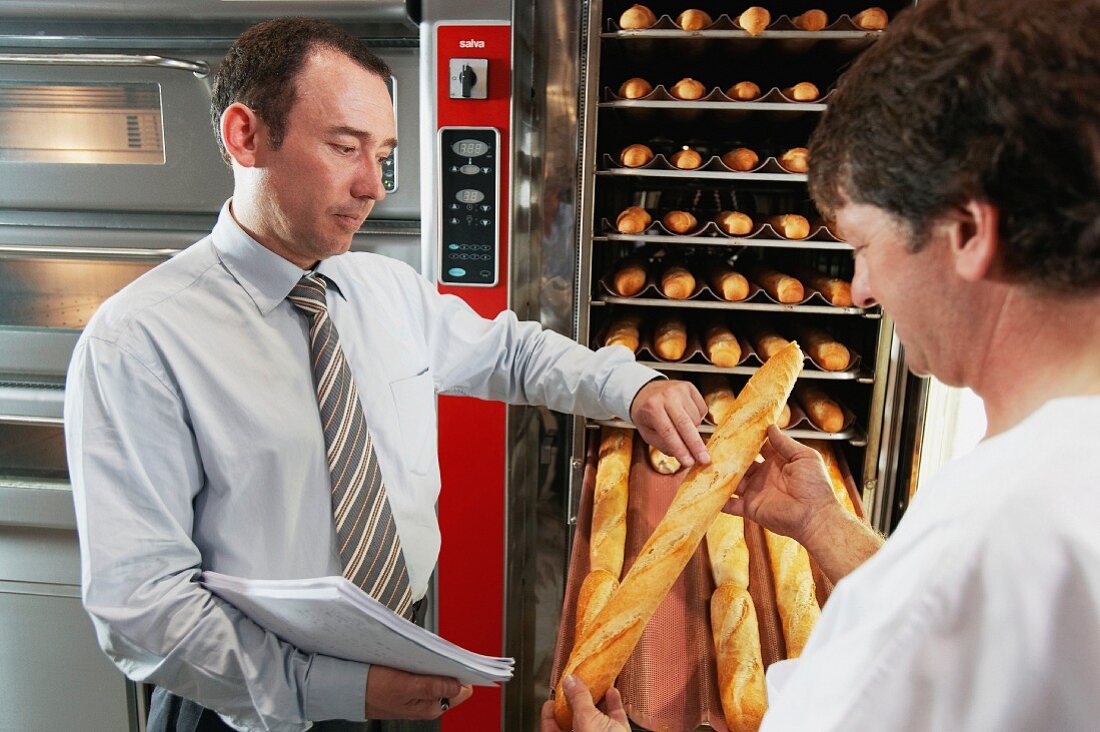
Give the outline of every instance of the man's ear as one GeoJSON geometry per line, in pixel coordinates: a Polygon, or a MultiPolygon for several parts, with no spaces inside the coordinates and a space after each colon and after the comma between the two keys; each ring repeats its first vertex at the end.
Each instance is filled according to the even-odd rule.
{"type": "Polygon", "coordinates": [[[970,200],[953,211],[948,217],[948,233],[950,249],[954,262],[956,272],[961,279],[968,282],[977,282],[992,275],[1000,242],[999,235],[999,209],[993,204],[976,200],[970,200]]]}
{"type": "Polygon", "coordinates": [[[246,105],[236,102],[227,107],[221,117],[220,126],[223,142],[228,153],[235,162],[246,168],[255,167],[257,163],[261,137],[266,134],[266,128],[256,113],[246,105]]]}

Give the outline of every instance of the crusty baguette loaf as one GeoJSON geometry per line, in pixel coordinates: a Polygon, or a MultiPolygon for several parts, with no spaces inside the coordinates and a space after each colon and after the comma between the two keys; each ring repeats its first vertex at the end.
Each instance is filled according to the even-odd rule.
{"type": "Polygon", "coordinates": [[[839,464],[832,447],[826,441],[816,440],[805,440],[804,443],[819,453],[823,459],[827,473],[835,495],[840,503],[853,515],[857,515],[855,507],[840,469],[839,464]]]}
{"type": "Polygon", "coordinates": [[[790,341],[772,330],[764,328],[759,328],[753,331],[752,339],[754,348],[761,360],[766,361],[788,345],[790,341]]]}
{"type": "Polygon", "coordinates": [[[621,576],[625,545],[628,489],[633,446],[634,430],[614,427],[602,427],[594,494],[590,541],[590,570],[606,570],[617,580],[621,576]]]}
{"type": "Polygon", "coordinates": [[[842,371],[848,368],[851,362],[851,355],[849,349],[826,332],[819,329],[808,327],[799,328],[798,338],[804,345],[806,351],[817,365],[828,371],[842,371]]]}
{"type": "Polygon", "coordinates": [[[774,299],[781,303],[788,304],[800,302],[805,298],[805,291],[801,282],[796,278],[772,268],[762,264],[754,264],[747,267],[746,271],[751,279],[774,299]]]}
{"type": "Polygon", "coordinates": [[[794,395],[798,402],[813,424],[819,429],[825,432],[834,433],[840,432],[844,425],[845,415],[839,404],[825,393],[820,387],[803,383],[795,387],[794,395]]]}
{"type": "Polygon", "coordinates": [[[775,588],[776,601],[780,616],[782,629],[787,648],[787,658],[796,658],[800,656],[808,638],[820,614],[820,609],[817,603],[815,586],[806,550],[793,539],[765,531],[765,535],[775,588]]]}
{"type": "MultiPolygon", "coordinates": [[[[649,619],[665,597],[763,445],[768,425],[775,423],[804,362],[798,345],[793,343],[754,373],[738,398],[733,411],[706,443],[712,460],[709,465],[696,464],[687,473],[668,510],[639,553],[614,594],[573,649],[560,677],[575,674],[586,684],[596,702],[603,698],[633,651],[649,619]]],[[[560,687],[556,689],[555,716],[560,729],[572,728],[572,712],[560,687]]]]}
{"type": "Polygon", "coordinates": [[[612,287],[620,296],[630,297],[641,291],[646,286],[647,276],[645,265],[638,259],[631,258],[622,261],[617,265],[612,278],[612,287]]]}
{"type": "Polygon", "coordinates": [[[676,361],[683,357],[686,349],[687,339],[686,325],[681,318],[674,316],[667,316],[660,319],[655,326],[653,339],[655,351],[660,358],[672,361],[676,361]]]}
{"type": "Polygon", "coordinates": [[[575,633],[575,638],[580,639],[589,627],[592,621],[604,607],[620,584],[618,578],[605,569],[593,569],[586,575],[579,591],[576,610],[575,633]]]}
{"type": "Polygon", "coordinates": [[[714,365],[724,368],[733,368],[740,362],[742,354],[742,348],[737,338],[729,328],[720,323],[714,323],[708,327],[705,333],[705,355],[714,365]]]}
{"type": "Polygon", "coordinates": [[[739,301],[745,299],[749,294],[750,288],[746,277],[723,262],[715,265],[710,270],[708,279],[711,287],[717,296],[727,301],[739,301]]]}
{"type": "Polygon", "coordinates": [[[713,577],[716,587],[731,584],[746,590],[749,584],[749,552],[745,537],[743,518],[720,512],[706,533],[706,544],[713,577]]]}
{"type": "Polygon", "coordinates": [[[699,388],[707,405],[709,414],[714,425],[720,424],[732,410],[735,400],[735,396],[726,377],[718,374],[704,374],[700,379],[699,388]]]}
{"type": "Polygon", "coordinates": [[[604,342],[604,346],[620,345],[628,348],[633,352],[637,352],[640,342],[640,335],[641,317],[637,315],[624,315],[614,320],[609,327],[604,342]]]}
{"type": "Polygon", "coordinates": [[[833,305],[837,307],[850,307],[853,303],[850,282],[839,278],[832,277],[813,271],[806,270],[798,273],[805,282],[818,291],[833,305]]]}
{"type": "Polygon", "coordinates": [[[715,646],[720,698],[726,722],[731,732],[754,732],[758,730],[767,707],[764,666],[761,655],[759,630],[755,608],[748,590],[733,584],[723,584],[716,589],[711,598],[711,625],[715,646]]]}
{"type": "Polygon", "coordinates": [[[660,287],[663,294],[670,299],[679,300],[687,299],[694,293],[696,286],[696,280],[693,274],[684,266],[677,264],[671,264],[664,269],[660,278],[660,287]]]}
{"type": "Polygon", "coordinates": [[[655,447],[651,446],[647,446],[648,459],[652,468],[657,472],[663,475],[670,475],[680,471],[681,465],[678,459],[664,453],[655,447]]]}

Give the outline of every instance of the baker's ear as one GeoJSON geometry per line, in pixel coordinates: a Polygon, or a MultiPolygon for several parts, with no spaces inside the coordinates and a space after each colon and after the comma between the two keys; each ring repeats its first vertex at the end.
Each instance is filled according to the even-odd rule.
{"type": "Polygon", "coordinates": [[[220,127],[223,142],[228,153],[233,160],[244,167],[256,167],[261,138],[266,132],[264,124],[253,110],[239,101],[228,106],[221,116],[220,127]]]}
{"type": "Polygon", "coordinates": [[[960,278],[968,282],[976,282],[989,277],[993,269],[1000,241],[999,228],[999,209],[994,205],[984,201],[970,200],[948,214],[946,224],[949,244],[956,271],[960,278]]]}

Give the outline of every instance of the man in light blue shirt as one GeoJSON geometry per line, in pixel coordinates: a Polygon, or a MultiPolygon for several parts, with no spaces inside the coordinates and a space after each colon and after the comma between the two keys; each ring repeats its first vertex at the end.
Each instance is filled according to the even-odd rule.
{"type": "Polygon", "coordinates": [[[214,83],[212,113],[218,139],[236,184],[210,235],[106,301],[89,324],[74,352],[65,397],[66,438],[80,536],[83,598],[105,652],[130,678],[157,685],[153,729],[303,730],[319,720],[433,719],[472,693],[453,679],[426,677],[296,650],[205,590],[197,581],[203,569],[252,578],[296,578],[341,574],[330,495],[330,473],[311,369],[309,321],[286,298],[310,270],[326,278],[326,305],[358,391],[404,555],[413,600],[423,597],[441,542],[434,509],[440,485],[436,448],[436,393],[448,393],[534,404],[595,417],[633,419],[643,438],[686,463],[709,460],[696,428],[707,410],[700,394],[688,383],[663,381],[620,346],[593,351],[506,312],[484,320],[457,297],[444,296],[402,262],[347,250],[374,203],[384,196],[379,167],[397,143],[385,65],[356,40],[327,23],[286,18],[252,27],[232,47],[214,83]]]}

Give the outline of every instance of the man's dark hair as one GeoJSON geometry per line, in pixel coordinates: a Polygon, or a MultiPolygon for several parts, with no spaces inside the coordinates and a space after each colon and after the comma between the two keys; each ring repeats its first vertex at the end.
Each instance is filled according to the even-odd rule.
{"type": "Polygon", "coordinates": [[[1012,280],[1066,293],[1100,288],[1100,0],[924,0],[904,11],[845,74],[810,143],[810,191],[826,216],[847,202],[873,204],[895,215],[909,227],[911,251],[921,249],[936,218],[971,198],[996,205],[1000,212],[1000,268],[1012,280]]]}
{"type": "Polygon", "coordinates": [[[320,48],[331,49],[344,54],[368,71],[387,81],[392,73],[388,65],[368,49],[363,42],[333,24],[320,20],[298,17],[286,17],[260,23],[249,28],[230,47],[213,81],[211,107],[211,119],[220,152],[226,163],[230,162],[220,131],[220,120],[225,109],[235,102],[240,102],[254,111],[269,128],[272,147],[279,148],[286,131],[288,113],[296,98],[295,78],[310,54],[320,48]]]}

